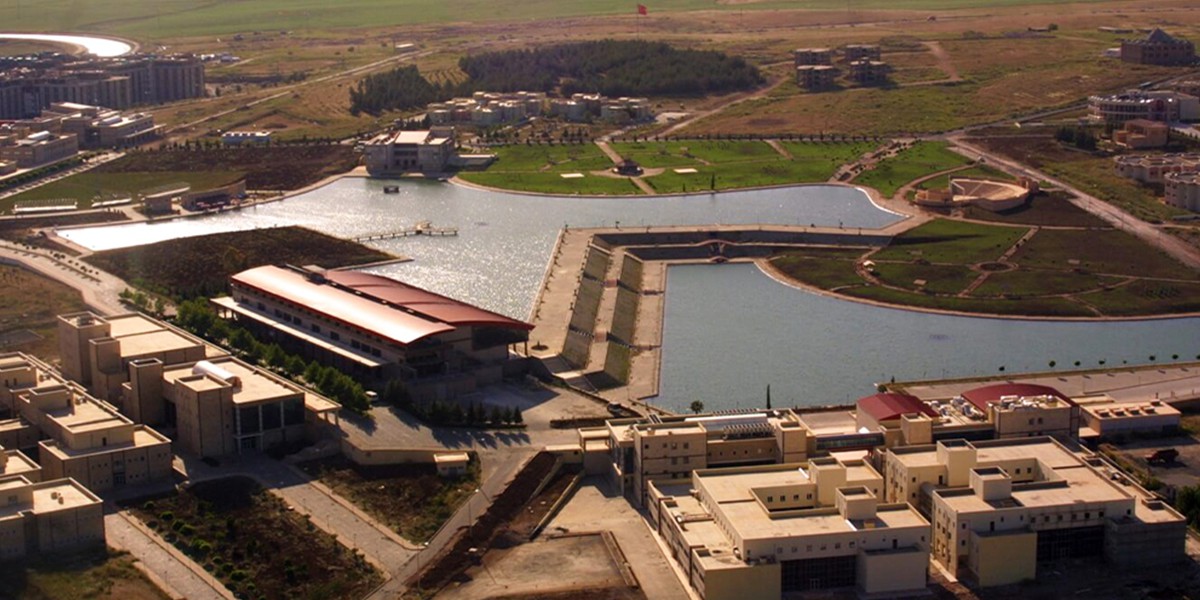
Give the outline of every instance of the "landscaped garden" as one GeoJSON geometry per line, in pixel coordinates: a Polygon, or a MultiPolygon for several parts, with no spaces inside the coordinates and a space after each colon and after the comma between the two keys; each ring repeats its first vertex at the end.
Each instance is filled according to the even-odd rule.
{"type": "Polygon", "coordinates": [[[941,142],[917,142],[911,147],[901,151],[895,156],[882,160],[871,169],[863,172],[854,179],[854,183],[873,188],[886,197],[891,197],[906,184],[927,175],[971,164],[971,160],[948,149],[948,144],[941,142]]]}
{"type": "Polygon", "coordinates": [[[465,476],[457,478],[442,478],[431,464],[405,464],[382,466],[359,466],[341,457],[304,463],[300,465],[303,470],[329,487],[340,496],[347,499],[405,539],[418,543],[428,540],[477,489],[480,482],[480,470],[478,460],[472,459],[465,476]]]}
{"type": "MultiPolygon", "coordinates": [[[[1110,229],[1053,229],[995,225],[937,219],[897,236],[888,247],[879,250],[821,256],[805,249],[772,258],[772,266],[784,275],[812,286],[857,298],[891,304],[941,310],[1012,315],[1093,317],[1162,314],[1200,311],[1200,275],[1164,253],[1123,232],[1110,229]]],[[[1077,218],[1068,211],[1043,209],[1036,219],[1077,218]]]]}
{"type": "Polygon", "coordinates": [[[149,501],[134,507],[132,511],[136,517],[202,566],[239,598],[258,600],[304,598],[310,599],[359,598],[382,582],[381,576],[360,553],[342,546],[331,534],[321,531],[306,517],[296,513],[280,499],[247,477],[232,477],[197,483],[174,495],[149,501]]]}
{"type": "Polygon", "coordinates": [[[165,600],[169,597],[150,581],[134,566],[135,560],[126,553],[103,548],[74,554],[57,554],[52,558],[47,558],[8,562],[0,569],[0,598],[15,600],[165,600]]]}

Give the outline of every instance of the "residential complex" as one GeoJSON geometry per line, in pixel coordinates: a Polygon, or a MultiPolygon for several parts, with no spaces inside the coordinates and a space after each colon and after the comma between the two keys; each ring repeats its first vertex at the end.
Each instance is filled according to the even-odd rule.
{"type": "Polygon", "coordinates": [[[1155,28],[1145,38],[1122,40],[1120,48],[1120,57],[1122,61],[1145,64],[1169,66],[1186,65],[1192,64],[1196,59],[1195,48],[1193,43],[1187,40],[1171,36],[1161,29],[1155,28]]]}
{"type": "Polygon", "coordinates": [[[456,143],[453,129],[435,128],[431,130],[390,132],[379,135],[364,144],[364,162],[370,175],[377,177],[417,172],[422,173],[438,173],[446,170],[454,154],[456,143]]]}
{"type": "Polygon", "coordinates": [[[891,71],[890,65],[886,62],[875,60],[862,59],[848,63],[848,76],[850,80],[860,85],[876,85],[886,82],[891,71]]]}
{"type": "Polygon", "coordinates": [[[34,117],[43,109],[55,103],[64,102],[103,106],[119,110],[139,105],[156,104],[191,98],[204,97],[206,93],[203,61],[191,55],[135,55],[106,59],[81,59],[57,53],[45,53],[41,55],[0,59],[0,119],[18,119],[34,117]]]}
{"type": "Polygon", "coordinates": [[[794,65],[798,67],[805,65],[832,65],[834,52],[831,48],[801,48],[793,51],[794,65]]]}
{"type": "Polygon", "coordinates": [[[1089,118],[1106,125],[1121,126],[1128,121],[1141,120],[1167,122],[1200,120],[1200,98],[1172,91],[1153,91],[1131,90],[1120,94],[1090,97],[1088,101],[1089,118]]]}
{"type": "Polygon", "coordinates": [[[231,278],[232,296],[212,300],[220,313],[250,328],[267,332],[277,339],[285,339],[302,354],[368,377],[406,381],[412,393],[427,388],[444,396],[466,393],[522,369],[525,363],[512,359],[509,345],[526,344],[532,325],[384,277],[360,272],[288,267],[263,266],[238,273],[231,278]]]}
{"type": "Polygon", "coordinates": [[[799,86],[810,91],[815,90],[827,89],[833,86],[839,73],[838,69],[829,65],[801,65],[796,67],[797,77],[797,82],[799,86]]]}
{"type": "Polygon", "coordinates": [[[1200,171],[1192,171],[1190,172],[1179,172],[1169,173],[1164,176],[1164,201],[1169,205],[1200,213],[1200,171]]]}
{"type": "Polygon", "coordinates": [[[152,115],[140,112],[132,113],[123,113],[103,107],[63,102],[53,104],[43,111],[37,122],[54,130],[77,135],[80,148],[120,148],[138,145],[159,136],[160,127],[156,126],[152,115]]]}
{"type": "Polygon", "coordinates": [[[482,127],[522,122],[534,117],[549,116],[573,122],[599,121],[614,124],[646,121],[653,118],[653,111],[649,99],[624,97],[612,98],[598,94],[576,93],[569,98],[548,98],[544,92],[533,92],[521,91],[506,93],[485,92],[480,91],[467,98],[455,98],[445,102],[432,103],[427,106],[427,113],[430,123],[434,125],[469,124],[482,127]]]}

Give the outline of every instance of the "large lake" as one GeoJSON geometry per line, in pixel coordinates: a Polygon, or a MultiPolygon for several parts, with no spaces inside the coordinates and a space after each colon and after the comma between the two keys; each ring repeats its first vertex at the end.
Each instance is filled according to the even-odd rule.
{"type": "MultiPolygon", "coordinates": [[[[1189,358],[1200,352],[1200,318],[1112,323],[1034,322],[947,316],[875,307],[816,295],[780,284],[749,264],[715,266],[677,266],[669,269],[660,402],[680,410],[697,398],[713,409],[760,405],[767,383],[777,404],[809,405],[851,401],[872,391],[873,382],[890,379],[978,375],[1045,368],[1050,359],[1064,366],[1075,361],[1144,362],[1151,353],[1163,360],[1176,353],[1189,358]]],[[[65,230],[59,234],[92,249],[124,247],[187,236],[298,224],[343,237],[395,230],[429,219],[436,226],[459,227],[459,237],[413,237],[371,243],[378,248],[415,259],[411,262],[369,269],[519,318],[527,318],[559,229],[563,227],[719,224],[792,224],[879,228],[899,218],[874,206],[861,191],[845,187],[817,186],[679,197],[629,198],[559,198],[489,192],[434,182],[392,182],[347,178],[295,198],[242,211],[154,224],[133,224],[65,230]],[[400,194],[383,194],[384,185],[400,185],[400,194]]]]}

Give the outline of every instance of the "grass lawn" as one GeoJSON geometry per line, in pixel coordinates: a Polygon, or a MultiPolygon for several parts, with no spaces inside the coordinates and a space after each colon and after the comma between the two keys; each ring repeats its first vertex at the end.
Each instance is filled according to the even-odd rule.
{"type": "Polygon", "coordinates": [[[212,296],[227,290],[229,276],[246,269],[267,264],[317,265],[328,268],[344,267],[395,258],[388,254],[354,242],[337,238],[301,227],[282,227],[175,239],[146,245],[103,251],[87,256],[87,261],[133,284],[151,291],[177,297],[212,296]]]}
{"type": "Polygon", "coordinates": [[[432,465],[398,465],[371,467],[358,466],[343,458],[335,458],[304,463],[299,467],[318,479],[333,490],[406,539],[418,543],[428,540],[462,503],[470,497],[479,484],[479,466],[477,461],[472,462],[467,476],[457,479],[440,478],[432,465]]]}
{"type": "Polygon", "coordinates": [[[1026,298],[1018,300],[1000,299],[943,297],[876,286],[864,286],[845,289],[844,293],[851,296],[899,305],[938,309],[1013,315],[1078,316],[1095,316],[1080,304],[1062,298],[1026,298]]]}
{"type": "Polygon", "coordinates": [[[1117,315],[1137,315],[1176,312],[1200,312],[1200,283],[1165,282],[1149,280],[1140,280],[1118,288],[1080,295],[1080,299],[1095,306],[1106,314],[1117,315]]]}
{"type": "Polygon", "coordinates": [[[900,187],[925,175],[969,164],[972,160],[948,150],[947,144],[939,142],[919,142],[912,147],[902,151],[898,154],[877,164],[873,169],[864,172],[855,178],[852,182],[874,188],[887,198],[893,196],[900,187]]]}
{"type": "Polygon", "coordinates": [[[938,294],[958,294],[980,275],[963,265],[926,265],[915,263],[876,263],[876,275],[882,281],[894,286],[915,290],[919,288],[938,294]],[[913,282],[917,280],[927,281],[922,288],[913,282]]]}
{"type": "Polygon", "coordinates": [[[861,285],[865,282],[856,274],[855,267],[857,260],[866,250],[862,249],[842,249],[821,253],[813,252],[814,248],[801,251],[794,251],[772,258],[771,264],[789,278],[826,290],[849,286],[861,285]]]}
{"type": "Polygon", "coordinates": [[[1145,244],[1132,235],[1116,230],[1094,231],[1060,230],[1042,229],[1023,245],[1012,257],[1012,261],[1024,266],[1057,269],[1069,269],[1078,268],[1093,272],[1145,277],[1189,279],[1199,279],[1198,274],[1157,249],[1145,244]],[[1079,265],[1070,264],[1068,260],[1079,260],[1079,265]]]}
{"type": "Polygon", "coordinates": [[[637,195],[642,193],[629,179],[594,175],[582,170],[584,178],[564,179],[556,172],[543,173],[533,172],[466,172],[458,174],[463,180],[485,186],[509,190],[565,195],[637,195]]]}
{"type": "Polygon", "coordinates": [[[289,509],[283,501],[247,477],[231,477],[194,484],[173,495],[151,501],[133,508],[134,515],[207,570],[239,598],[359,598],[382,581],[380,574],[360,554],[343,546],[331,535],[317,529],[310,520],[289,509]]]}
{"type": "Polygon", "coordinates": [[[910,261],[916,256],[935,263],[969,264],[996,260],[1026,232],[1027,228],[994,226],[940,219],[936,219],[895,237],[891,245],[873,256],[878,260],[910,261]]]}
{"type": "Polygon", "coordinates": [[[134,567],[135,560],[126,553],[104,549],[76,554],[56,555],[52,558],[6,563],[0,570],[0,598],[15,600],[167,600],[167,596],[134,567]]]}
{"type": "Polygon", "coordinates": [[[944,189],[949,187],[950,178],[978,178],[996,180],[1010,182],[1015,181],[1015,178],[1001,170],[985,165],[978,166],[937,177],[927,180],[915,187],[922,189],[944,189]]]}
{"type": "Polygon", "coordinates": [[[1118,283],[1121,279],[1071,271],[1022,270],[992,273],[972,294],[976,296],[1000,296],[1009,295],[1022,296],[1063,294],[1083,292],[1096,289],[1102,286],[1118,283]]]}
{"type": "Polygon", "coordinates": [[[193,190],[209,189],[235,182],[243,177],[242,173],[234,171],[192,172],[173,172],[109,173],[92,170],[59,180],[7,198],[0,200],[0,210],[8,212],[15,203],[43,200],[67,199],[77,201],[80,208],[90,207],[94,197],[133,197],[138,193],[168,184],[179,183],[189,183],[193,190]]]}
{"type": "Polygon", "coordinates": [[[1076,206],[1069,201],[1066,194],[1061,192],[1043,192],[1033,196],[1025,205],[1014,209],[997,213],[971,206],[965,208],[964,216],[970,219],[1012,224],[1085,227],[1109,227],[1108,222],[1076,206]]]}
{"type": "Polygon", "coordinates": [[[609,145],[623,157],[635,159],[645,167],[651,167],[722,163],[782,158],[771,146],[762,141],[744,140],[717,141],[709,140],[684,140],[661,142],[627,142],[613,143],[609,145]]]}
{"type": "Polygon", "coordinates": [[[86,306],[79,293],[74,288],[14,266],[0,265],[0,352],[23,351],[47,360],[55,360],[58,356],[57,331],[57,315],[85,310],[86,306]]]}
{"type": "Polygon", "coordinates": [[[497,159],[487,172],[540,172],[545,171],[560,172],[584,172],[612,167],[612,161],[595,145],[590,143],[575,145],[525,145],[517,144],[492,147],[488,151],[496,154],[497,159]]]}

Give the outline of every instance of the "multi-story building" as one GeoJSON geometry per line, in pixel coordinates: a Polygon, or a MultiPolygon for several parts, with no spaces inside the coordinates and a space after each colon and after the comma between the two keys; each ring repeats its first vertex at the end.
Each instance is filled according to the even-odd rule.
{"type": "Polygon", "coordinates": [[[117,58],[80,60],[64,55],[57,55],[26,62],[0,73],[0,119],[16,119],[32,117],[53,103],[64,102],[104,106],[118,110],[138,105],[161,103],[206,96],[203,61],[191,55],[160,56],[154,55],[136,55],[117,58]]]}
{"type": "Polygon", "coordinates": [[[77,482],[71,479],[34,482],[21,475],[0,477],[0,560],[18,559],[33,554],[46,554],[92,547],[104,547],[105,537],[102,500],[77,482]]]}
{"type": "Polygon", "coordinates": [[[1164,176],[1164,201],[1169,205],[1200,213],[1200,170],[1190,172],[1183,172],[1169,173],[1164,176]]]}
{"type": "Polygon", "coordinates": [[[883,61],[862,59],[854,61],[848,63],[848,76],[851,80],[860,85],[874,85],[886,82],[890,73],[891,69],[889,64],[883,61]]]}
{"type": "Polygon", "coordinates": [[[1124,122],[1122,128],[1113,132],[1113,141],[1119,146],[1131,149],[1160,148],[1167,144],[1169,135],[1170,127],[1164,122],[1139,119],[1124,122]]]}
{"type": "Polygon", "coordinates": [[[843,47],[843,58],[844,62],[853,62],[862,60],[875,61],[880,61],[882,57],[881,49],[878,45],[858,44],[851,44],[843,47]]]}
{"type": "Polygon", "coordinates": [[[9,379],[4,395],[11,399],[14,408],[6,421],[0,422],[0,430],[6,424],[10,431],[23,431],[24,437],[6,436],[6,444],[19,444],[23,448],[36,447],[44,479],[72,478],[94,491],[98,491],[170,479],[172,455],[170,440],[150,427],[136,424],[108,403],[90,396],[77,384],[65,380],[50,367],[33,357],[21,354],[10,354],[3,357],[9,379]]]}
{"type": "Polygon", "coordinates": [[[1036,577],[1038,564],[1066,558],[1104,557],[1121,568],[1166,564],[1183,558],[1187,524],[1180,514],[1135,486],[1118,483],[1099,459],[1082,457],[1050,437],[972,442],[947,439],[934,445],[891,448],[885,453],[885,501],[910,503],[928,517],[933,526],[931,557],[947,569],[980,586],[1005,585],[1036,577]]]}
{"type": "Polygon", "coordinates": [[[813,65],[832,65],[833,61],[833,50],[829,48],[801,48],[793,51],[794,66],[813,65]]]}
{"type": "Polygon", "coordinates": [[[1174,37],[1156,27],[1146,38],[1126,40],[1122,40],[1120,50],[1121,60],[1132,63],[1172,66],[1192,64],[1196,59],[1195,48],[1193,43],[1187,40],[1174,37]]]}
{"type": "Polygon", "coordinates": [[[882,476],[862,461],[821,458],[802,463],[696,470],[686,480],[649,482],[647,509],[653,525],[697,594],[706,600],[750,598],[780,598],[783,594],[852,588],[865,595],[892,596],[926,591],[931,530],[929,522],[906,503],[881,503],[882,476]]]}
{"type": "Polygon", "coordinates": [[[384,277],[360,272],[263,266],[238,273],[231,278],[232,296],[213,300],[220,312],[252,328],[264,330],[291,343],[307,355],[346,369],[375,377],[400,379],[414,383],[423,378],[435,378],[447,383],[458,377],[459,393],[474,390],[476,385],[499,381],[507,371],[520,368],[522,363],[511,361],[510,345],[527,343],[532,325],[384,277]]]}
{"type": "Polygon", "coordinates": [[[73,134],[55,134],[48,131],[40,131],[21,139],[16,140],[6,144],[0,144],[0,160],[13,163],[22,168],[32,168],[72,157],[78,153],[79,149],[78,138],[73,134]]]}
{"type": "Polygon", "coordinates": [[[1136,120],[1143,120],[1169,122],[1195,120],[1200,118],[1200,100],[1193,96],[1171,91],[1153,91],[1131,90],[1120,94],[1101,96],[1090,96],[1088,102],[1090,119],[1112,126],[1120,126],[1129,121],[1136,120]]]}
{"type": "Polygon", "coordinates": [[[57,121],[58,127],[62,132],[76,135],[81,148],[121,148],[140,144],[150,140],[157,136],[160,128],[155,125],[153,115],[146,113],[123,113],[103,107],[65,102],[56,102],[41,113],[42,120],[57,121]]]}
{"type": "Polygon", "coordinates": [[[382,134],[365,143],[364,148],[364,162],[370,175],[378,177],[416,172],[429,173],[439,173],[445,171],[455,151],[455,135],[453,129],[436,129],[421,131],[401,131],[382,134]]]}
{"type": "Polygon", "coordinates": [[[1186,154],[1135,155],[1121,155],[1114,157],[1115,168],[1118,175],[1147,183],[1165,183],[1167,175],[1177,173],[1186,175],[1200,172],[1200,153],[1188,153],[1186,154]]]}
{"type": "Polygon", "coordinates": [[[335,422],[338,405],[267,371],[242,362],[188,334],[139,314],[102,317],[89,313],[78,313],[59,317],[60,352],[64,375],[111,399],[130,421],[173,428],[180,451],[202,456],[218,456],[252,450],[262,450],[323,435],[322,426],[332,414],[335,422]]]}
{"type": "Polygon", "coordinates": [[[0,444],[0,478],[18,475],[23,476],[31,482],[41,481],[42,467],[19,450],[7,450],[0,444]]]}
{"type": "Polygon", "coordinates": [[[832,87],[838,74],[838,70],[834,67],[829,65],[801,65],[796,67],[798,85],[803,88],[809,90],[820,90],[832,87]]]}

